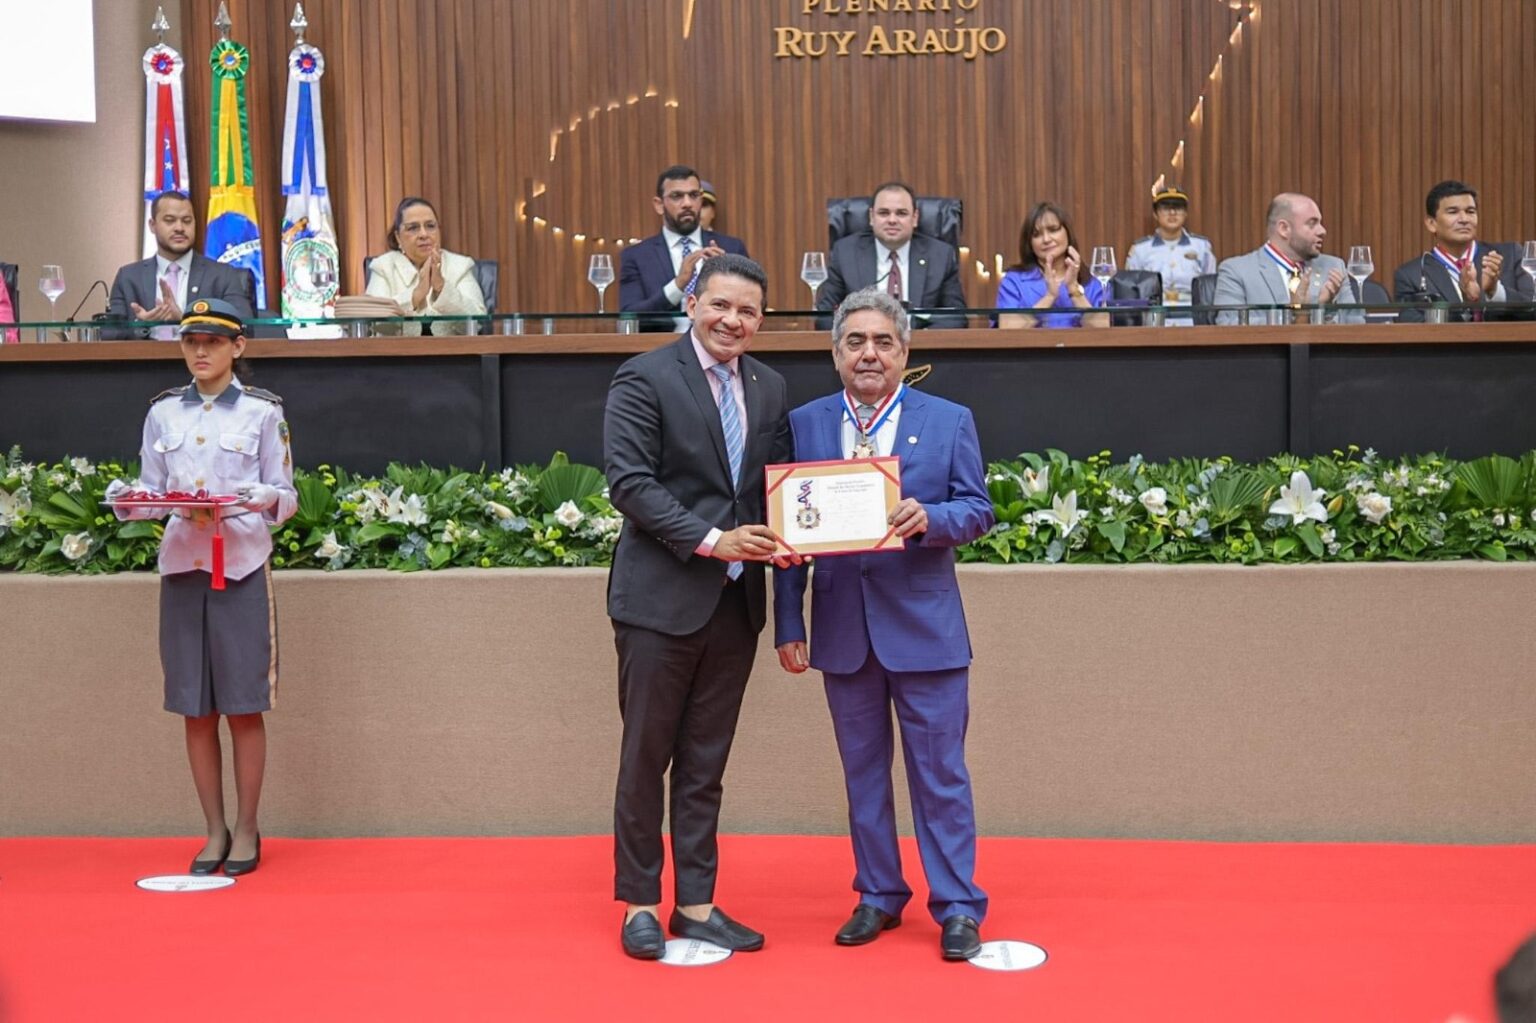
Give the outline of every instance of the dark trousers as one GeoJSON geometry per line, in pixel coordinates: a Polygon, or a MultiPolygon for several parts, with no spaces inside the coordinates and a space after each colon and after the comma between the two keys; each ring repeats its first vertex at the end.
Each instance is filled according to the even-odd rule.
{"type": "Polygon", "coordinates": [[[664,853],[661,834],[664,789],[670,781],[669,815],[674,863],[674,889],[677,905],[712,903],[718,860],[716,836],[724,773],[748,676],[756,653],[756,633],[749,624],[743,585],[735,583],[723,586],[721,599],[708,624],[690,635],[674,636],[614,621],[619,667],[619,701],[623,728],[615,803],[615,898],[631,904],[659,904],[664,853]]]}

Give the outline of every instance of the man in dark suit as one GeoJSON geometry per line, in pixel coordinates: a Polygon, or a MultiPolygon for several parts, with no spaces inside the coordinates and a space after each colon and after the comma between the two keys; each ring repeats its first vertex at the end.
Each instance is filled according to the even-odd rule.
{"type": "Polygon", "coordinates": [[[887,455],[899,456],[902,499],[888,520],[907,543],[902,551],[817,557],[813,568],[781,566],[774,578],[776,644],[782,666],[792,673],[821,669],[846,782],[859,904],[835,938],[839,945],[863,945],[896,925],[912,893],[902,877],[890,772],[893,752],[891,705],[899,721],[918,846],[929,888],[928,911],[941,927],[941,953],[946,960],[969,959],[981,950],[979,931],[988,897],[974,882],[976,831],[970,781],[964,758],[971,651],[954,565],[954,549],[987,533],[994,521],[974,420],[967,408],[903,386],[909,340],[904,310],[894,297],[875,287],[850,295],[835,312],[832,355],[846,390],[799,407],[789,415],[797,462],[887,455]],[[808,573],[813,594],[810,654],[802,609],[808,573]]]}
{"type": "Polygon", "coordinates": [[[109,299],[109,317],[116,321],[157,321],[167,324],[163,327],[108,327],[101,332],[105,339],[148,338],[174,340],[185,307],[197,299],[217,299],[229,303],[245,321],[254,318],[254,282],[249,271],[210,260],[195,251],[196,219],[191,200],[185,193],[169,189],[152,200],[149,225],[157,244],[157,255],[122,267],[115,276],[109,299]]]}
{"type": "Polygon", "coordinates": [[[671,933],[746,952],[763,947],[763,935],[733,920],[713,904],[717,859],[716,836],[723,774],[766,610],[764,566],[777,546],[764,521],[764,466],[789,455],[786,384],[779,374],[745,354],[764,316],[767,278],[759,266],[743,255],[723,254],[704,261],[686,305],[692,329],[674,342],[628,360],[616,373],[608,394],[604,425],[605,465],[612,503],[625,519],[610,573],[608,599],[619,663],[619,699],[623,729],[615,804],[615,897],[628,905],[620,939],[625,952],[637,958],[659,958],[665,950],[658,912],[661,893],[664,776],[670,764],[670,816],[676,903],[669,924],[671,933]]]}
{"type": "Polygon", "coordinates": [[[638,318],[641,331],[685,331],[689,328],[683,308],[687,294],[696,287],[695,278],[704,260],[727,252],[747,256],[746,246],[738,239],[700,227],[703,192],[698,174],[691,168],[675,164],[659,174],[653,206],[664,222],[661,232],[623,250],[620,262],[620,311],[654,314],[638,318]]]}
{"type": "MultiPolygon", "coordinates": [[[[1527,301],[1518,278],[1518,261],[1505,249],[1477,241],[1479,218],[1476,188],[1456,180],[1445,180],[1434,185],[1427,194],[1425,225],[1433,243],[1430,250],[1398,267],[1394,275],[1394,301],[1401,303],[1461,303],[1485,305],[1527,301]]],[[[1485,310],[1456,309],[1448,312],[1451,321],[1468,321],[1482,318],[1485,310]]],[[[1413,308],[1400,311],[1399,322],[1424,322],[1424,310],[1413,308]]]]}
{"type": "MultiPolygon", "coordinates": [[[[912,309],[965,309],[966,304],[960,280],[958,255],[954,247],[934,237],[916,233],[919,217],[914,191],[905,183],[889,182],[878,186],[870,202],[870,230],[844,237],[835,244],[830,255],[827,279],[817,292],[816,309],[831,312],[849,293],[877,285],[912,309]]],[[[965,315],[914,316],[913,327],[967,327],[965,315]]],[[[824,330],[831,322],[823,320],[819,324],[824,330]]]]}

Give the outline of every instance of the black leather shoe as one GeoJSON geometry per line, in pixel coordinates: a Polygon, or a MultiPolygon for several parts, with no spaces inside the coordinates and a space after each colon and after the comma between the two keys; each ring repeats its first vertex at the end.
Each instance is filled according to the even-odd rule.
{"type": "Polygon", "coordinates": [[[261,838],[258,832],[255,842],[255,854],[251,859],[237,861],[226,859],[224,863],[224,874],[231,877],[245,875],[253,872],[258,868],[261,857],[261,838]]]}
{"type": "Polygon", "coordinates": [[[215,859],[193,859],[188,872],[193,875],[210,875],[216,872],[225,861],[232,844],[232,836],[226,826],[224,833],[224,854],[215,859]]]}
{"type": "Polygon", "coordinates": [[[861,903],[857,906],[848,922],[836,933],[835,940],[838,945],[849,946],[863,945],[874,941],[882,931],[893,929],[900,925],[900,918],[889,914],[871,905],[861,903]]]}
{"type": "Polygon", "coordinates": [[[722,910],[715,906],[706,922],[693,921],[674,909],[669,922],[669,929],[675,936],[707,941],[723,948],[735,951],[754,951],[762,948],[765,941],[764,935],[751,929],[727,916],[722,910]]]}
{"type": "Polygon", "coordinates": [[[981,942],[978,922],[971,918],[963,915],[954,915],[945,919],[942,925],[941,946],[943,958],[947,960],[967,960],[977,955],[981,950],[981,942]]]}
{"type": "Polygon", "coordinates": [[[621,943],[626,954],[634,958],[651,960],[660,959],[665,953],[665,940],[659,921],[655,915],[648,911],[642,911],[621,926],[621,943]]]}

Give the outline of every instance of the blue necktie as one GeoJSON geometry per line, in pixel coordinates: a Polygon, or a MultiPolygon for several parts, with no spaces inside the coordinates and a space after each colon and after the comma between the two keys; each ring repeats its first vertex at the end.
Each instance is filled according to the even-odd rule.
{"type": "MultiPolygon", "coordinates": [[[[684,296],[690,295],[694,293],[696,289],[699,271],[699,267],[696,267],[687,285],[684,290],[684,296]]],[[[690,238],[685,236],[681,242],[681,258],[684,262],[692,252],[694,248],[690,238]]]]}
{"type": "MultiPolygon", "coordinates": [[[[738,485],[744,450],[742,423],[731,384],[731,372],[724,364],[716,364],[710,369],[720,383],[718,408],[725,441],[733,488],[738,485]]],[[[743,568],[741,562],[730,562],[727,569],[727,576],[733,580],[741,576],[743,568]]]]}

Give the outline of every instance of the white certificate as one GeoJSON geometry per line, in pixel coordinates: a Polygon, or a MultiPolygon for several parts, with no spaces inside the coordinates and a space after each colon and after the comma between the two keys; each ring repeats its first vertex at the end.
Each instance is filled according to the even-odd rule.
{"type": "Polygon", "coordinates": [[[904,541],[896,535],[888,519],[900,499],[899,457],[889,457],[771,465],[766,468],[768,524],[780,541],[779,553],[828,554],[904,549],[904,541]]]}

